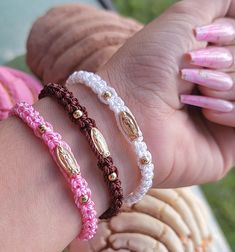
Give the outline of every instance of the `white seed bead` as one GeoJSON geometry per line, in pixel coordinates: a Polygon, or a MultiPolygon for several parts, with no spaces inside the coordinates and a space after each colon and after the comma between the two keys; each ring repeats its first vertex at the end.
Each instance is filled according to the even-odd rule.
{"type": "Polygon", "coordinates": [[[102,82],[103,81],[97,82],[97,85],[95,85],[91,86],[91,87],[93,91],[94,92],[99,95],[100,95],[104,92],[106,87],[105,86],[102,82]]]}
{"type": "MultiPolygon", "coordinates": [[[[67,80],[66,84],[70,85],[78,83],[81,83],[91,88],[93,92],[97,94],[101,102],[102,102],[108,105],[110,109],[114,112],[120,130],[123,134],[119,120],[119,112],[126,112],[131,114],[130,110],[126,107],[123,100],[117,95],[116,91],[97,75],[96,74],[84,71],[80,71],[78,72],[74,72],[67,80]],[[104,92],[110,92],[111,96],[104,98],[104,92]]],[[[139,201],[147,192],[151,188],[152,184],[152,180],[154,176],[154,166],[152,162],[152,157],[150,152],[148,151],[146,143],[143,141],[143,137],[142,132],[138,129],[139,130],[138,134],[137,139],[133,140],[134,139],[129,139],[125,134],[125,136],[132,145],[137,157],[138,166],[141,172],[141,180],[139,185],[136,190],[127,196],[124,200],[125,204],[131,205],[139,201]],[[141,158],[146,158],[147,162],[141,162],[141,158]]]]}
{"type": "Polygon", "coordinates": [[[142,176],[145,181],[144,180],[144,184],[147,180],[148,181],[152,183],[153,176],[154,176],[153,172],[149,172],[151,173],[147,173],[143,174],[141,173],[142,176]]]}
{"type": "Polygon", "coordinates": [[[78,73],[78,77],[85,78],[83,79],[88,79],[90,75],[88,75],[90,74],[84,71],[82,71],[80,76],[79,77],[80,70],[78,73]]]}
{"type": "Polygon", "coordinates": [[[147,151],[147,146],[144,142],[140,141],[135,141],[133,142],[135,150],[135,151],[138,156],[139,157],[145,156],[144,155],[147,151]]]}
{"type": "Polygon", "coordinates": [[[153,171],[154,169],[154,165],[151,163],[150,163],[146,165],[142,165],[141,168],[141,172],[142,170],[145,171],[147,170],[148,171],[153,171]]]}
{"type": "Polygon", "coordinates": [[[120,113],[122,111],[121,108],[122,107],[116,107],[118,106],[112,107],[110,105],[110,109],[115,113],[120,113]]]}
{"type": "Polygon", "coordinates": [[[124,103],[121,98],[117,97],[113,96],[115,97],[111,97],[108,101],[110,109],[116,114],[122,111],[123,111],[124,105],[124,103]]]}
{"type": "Polygon", "coordinates": [[[120,97],[114,96],[110,99],[110,104],[112,101],[113,106],[123,107],[124,106],[124,102],[123,101],[120,97]]]}
{"type": "Polygon", "coordinates": [[[145,169],[143,169],[145,168],[141,169],[141,175],[143,176],[150,175],[148,174],[152,175],[153,173],[153,168],[149,167],[145,169]]]}
{"type": "Polygon", "coordinates": [[[76,72],[74,72],[70,77],[71,84],[75,84],[77,82],[75,80],[76,76],[76,72]]]}

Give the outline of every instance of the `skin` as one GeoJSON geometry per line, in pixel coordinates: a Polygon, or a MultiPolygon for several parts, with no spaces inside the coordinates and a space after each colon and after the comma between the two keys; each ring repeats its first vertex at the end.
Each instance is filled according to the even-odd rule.
{"type": "MultiPolygon", "coordinates": [[[[178,70],[190,66],[182,60],[182,56],[189,51],[207,46],[206,42],[199,42],[194,38],[193,29],[212,22],[215,18],[221,18],[227,15],[235,17],[235,1],[225,0],[185,0],[174,5],[161,16],[148,25],[126,43],[99,73],[105,79],[112,84],[134,114],[144,134],[145,140],[153,156],[153,160],[156,165],[155,169],[154,187],[177,187],[214,181],[223,177],[234,164],[234,152],[235,142],[234,129],[210,122],[202,115],[198,109],[189,109],[181,103],[179,99],[180,94],[192,92],[193,86],[180,79],[178,70]]],[[[79,215],[68,189],[54,162],[51,158],[47,149],[18,118],[11,118],[0,123],[0,161],[0,216],[4,217],[0,223],[0,242],[2,251],[43,251],[50,252],[61,251],[78,233],[81,227],[79,215]]],[[[36,108],[54,127],[70,145],[81,166],[82,173],[91,187],[98,215],[102,213],[108,206],[108,195],[101,175],[96,166],[96,161],[91,153],[86,141],[66,116],[64,110],[51,99],[44,99],[35,104],[36,108]]],[[[86,105],[91,117],[95,118],[108,143],[116,164],[119,169],[125,195],[133,190],[138,183],[139,175],[135,162],[135,158],[129,146],[119,132],[112,113],[93,96],[87,89],[77,86],[72,88],[73,93],[79,96],[80,103],[86,105]]]]}
{"type": "MultiPolygon", "coordinates": [[[[195,97],[197,101],[197,106],[203,108],[202,112],[205,118],[212,122],[229,127],[234,127],[235,125],[235,85],[235,72],[234,55],[235,33],[235,18],[225,17],[226,18],[217,19],[210,25],[203,28],[205,36],[200,38],[198,31],[200,28],[195,30],[195,35],[198,40],[203,40],[209,42],[217,52],[222,49],[227,51],[227,53],[233,56],[229,67],[221,67],[225,63],[218,62],[221,66],[219,69],[213,68],[213,63],[208,67],[203,69],[195,67],[195,62],[191,62],[191,67],[193,67],[195,72],[193,73],[199,73],[199,75],[192,74],[188,80],[189,81],[198,83],[197,87],[200,92],[200,95],[193,96],[189,95],[181,95],[181,99],[182,103],[185,97],[191,98],[195,97]],[[200,74],[207,77],[200,80],[200,74]]],[[[185,70],[184,69],[180,71],[182,79],[188,79],[184,77],[185,70]]],[[[203,50],[211,50],[210,47],[203,50]]],[[[198,53],[198,51],[194,51],[194,53],[198,53]]],[[[188,70],[192,72],[192,68],[188,70]]],[[[189,51],[188,57],[191,53],[189,51]]],[[[199,66],[203,67],[200,63],[199,66]]]]}

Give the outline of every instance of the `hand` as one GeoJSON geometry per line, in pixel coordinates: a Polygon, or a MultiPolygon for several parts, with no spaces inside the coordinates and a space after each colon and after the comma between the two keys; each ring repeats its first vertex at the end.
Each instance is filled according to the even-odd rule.
{"type": "MultiPolygon", "coordinates": [[[[153,155],[155,166],[155,186],[164,187],[176,187],[204,183],[222,178],[235,163],[235,143],[234,124],[226,124],[220,120],[216,120],[211,117],[212,113],[207,110],[203,111],[206,118],[202,114],[200,109],[196,109],[182,104],[179,98],[181,94],[189,94],[196,91],[194,86],[181,79],[179,74],[182,69],[191,68],[189,58],[183,56],[188,52],[206,47],[208,42],[196,40],[194,33],[195,28],[210,24],[213,20],[229,16],[235,16],[235,3],[228,0],[197,0],[186,0],[175,4],[161,16],[148,25],[128,41],[114,56],[99,73],[116,88],[133,112],[144,134],[145,139],[153,155]]],[[[229,47],[230,51],[228,61],[224,67],[231,69],[235,48],[229,47]]],[[[217,57],[217,61],[224,60],[217,57]]],[[[230,20],[233,26],[234,21],[230,20]]]]}
{"type": "Polygon", "coordinates": [[[205,49],[189,52],[188,56],[192,64],[205,68],[181,69],[181,76],[184,80],[198,84],[198,89],[201,95],[181,95],[181,101],[184,103],[197,106],[202,108],[203,115],[212,122],[229,127],[235,127],[235,112],[234,108],[235,92],[235,87],[234,83],[235,79],[235,66],[233,58],[235,39],[235,20],[230,18],[223,18],[218,20],[210,25],[196,29],[196,39],[206,41],[215,44],[205,49]]]}

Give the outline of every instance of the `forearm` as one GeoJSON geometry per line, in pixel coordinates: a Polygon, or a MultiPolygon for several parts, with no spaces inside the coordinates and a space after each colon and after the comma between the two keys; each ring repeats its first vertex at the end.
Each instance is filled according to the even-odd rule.
{"type": "MultiPolygon", "coordinates": [[[[2,250],[19,251],[60,251],[79,233],[81,226],[79,212],[76,208],[71,193],[58,169],[50,155],[48,150],[41,140],[34,136],[33,132],[16,117],[13,117],[0,123],[0,142],[2,143],[0,147],[0,202],[1,200],[0,212],[2,219],[0,223],[0,240],[2,250]]],[[[35,107],[42,116],[54,126],[54,130],[60,133],[65,141],[69,143],[81,167],[82,174],[87,180],[92,191],[92,197],[95,202],[98,216],[107,209],[109,202],[109,197],[107,188],[103,180],[102,172],[96,167],[96,160],[90,149],[85,137],[80,132],[78,126],[71,123],[66,113],[55,100],[49,98],[38,101],[35,107]]],[[[136,167],[134,157],[126,143],[124,138],[120,137],[113,115],[106,107],[99,103],[98,99],[86,89],[80,86],[72,87],[76,97],[77,93],[81,104],[86,106],[89,113],[90,117],[96,119],[97,125],[104,135],[114,158],[115,165],[119,168],[120,176],[124,190],[125,195],[133,190],[138,180],[138,172],[132,167],[136,167]]]]}

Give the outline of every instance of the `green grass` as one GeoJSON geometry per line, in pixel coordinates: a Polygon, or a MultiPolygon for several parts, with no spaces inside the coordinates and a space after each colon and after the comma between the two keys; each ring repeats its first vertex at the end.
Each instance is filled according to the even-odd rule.
{"type": "Polygon", "coordinates": [[[235,250],[235,169],[233,169],[224,179],[216,183],[213,183],[202,186],[202,188],[207,198],[216,217],[227,239],[234,252],[235,250]]]}
{"type": "Polygon", "coordinates": [[[140,0],[116,0],[112,1],[114,2],[116,6],[118,11],[122,14],[126,16],[132,17],[136,19],[145,24],[152,20],[153,18],[158,16],[160,14],[168,7],[173,3],[177,1],[175,0],[144,0],[146,1],[140,0]]]}
{"type": "MultiPolygon", "coordinates": [[[[202,188],[215,215],[230,245],[234,252],[235,252],[235,170],[232,170],[224,179],[219,182],[205,185],[202,188]]],[[[177,2],[174,0],[145,0],[147,1],[139,0],[114,0],[118,11],[122,14],[126,16],[132,17],[136,19],[145,24],[152,20],[155,16],[156,17],[163,11],[171,4],[177,2]]]]}
{"type": "Polygon", "coordinates": [[[25,55],[21,55],[19,56],[14,59],[10,61],[5,64],[6,65],[10,67],[18,69],[24,72],[31,73],[27,65],[26,64],[25,55]]]}

